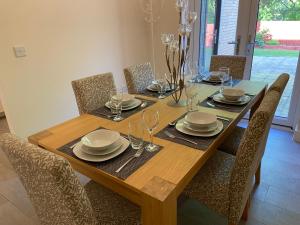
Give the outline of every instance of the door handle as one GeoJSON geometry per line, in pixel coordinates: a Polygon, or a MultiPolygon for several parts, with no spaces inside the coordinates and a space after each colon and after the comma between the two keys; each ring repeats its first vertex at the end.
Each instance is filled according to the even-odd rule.
{"type": "Polygon", "coordinates": [[[232,41],[227,43],[227,44],[234,45],[235,45],[235,50],[234,51],[235,53],[233,54],[238,55],[239,53],[241,40],[241,36],[238,36],[236,41],[232,41]]]}

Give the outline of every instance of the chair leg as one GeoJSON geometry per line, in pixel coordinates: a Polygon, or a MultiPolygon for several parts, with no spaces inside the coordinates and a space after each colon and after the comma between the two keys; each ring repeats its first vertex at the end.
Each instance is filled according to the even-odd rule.
{"type": "Polygon", "coordinates": [[[259,185],[260,184],[261,172],[261,163],[260,163],[255,174],[255,184],[259,185]]]}
{"type": "Polygon", "coordinates": [[[248,219],[248,213],[250,206],[250,195],[246,203],[242,216],[242,220],[247,221],[248,219]]]}

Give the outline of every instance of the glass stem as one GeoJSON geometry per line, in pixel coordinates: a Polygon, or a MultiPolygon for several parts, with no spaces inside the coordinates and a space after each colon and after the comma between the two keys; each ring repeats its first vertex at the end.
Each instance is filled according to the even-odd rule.
{"type": "Polygon", "coordinates": [[[153,146],[153,133],[152,128],[150,131],[149,129],[150,139],[150,145],[153,146]]]}

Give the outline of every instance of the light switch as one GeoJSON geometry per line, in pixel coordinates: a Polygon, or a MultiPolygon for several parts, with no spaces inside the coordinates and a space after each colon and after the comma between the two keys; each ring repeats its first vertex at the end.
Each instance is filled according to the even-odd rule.
{"type": "Polygon", "coordinates": [[[21,46],[15,46],[13,47],[15,54],[15,56],[18,57],[25,57],[26,55],[26,51],[25,47],[21,46]]]}

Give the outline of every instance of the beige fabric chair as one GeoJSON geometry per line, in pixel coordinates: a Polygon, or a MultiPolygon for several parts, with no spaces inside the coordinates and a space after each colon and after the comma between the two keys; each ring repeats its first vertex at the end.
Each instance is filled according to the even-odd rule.
{"type": "Polygon", "coordinates": [[[11,134],[5,134],[0,136],[0,147],[4,150],[16,172],[19,176],[33,204],[42,225],[112,225],[137,224],[140,219],[140,209],[135,205],[107,189],[93,182],[88,183],[85,187],[81,185],[72,168],[66,160],[59,156],[42,149],[25,141],[23,141],[11,134]]]}
{"type": "Polygon", "coordinates": [[[233,79],[238,79],[242,80],[243,79],[246,62],[246,57],[244,56],[237,56],[219,55],[214,55],[211,57],[210,70],[211,71],[218,71],[220,67],[226,67],[230,68],[230,75],[232,75],[233,79]]]}
{"type": "MultiPolygon", "coordinates": [[[[227,153],[231,154],[236,155],[237,150],[241,140],[244,134],[245,130],[245,128],[239,127],[237,126],[234,130],[232,134],[220,145],[218,149],[227,153]]],[[[273,83],[268,90],[267,93],[274,90],[280,93],[280,97],[281,96],[287,84],[289,79],[289,75],[287,74],[281,74],[273,83]]]]}
{"type": "Polygon", "coordinates": [[[115,85],[112,73],[105,73],[107,74],[102,74],[89,77],[73,81],[72,80],[72,85],[76,99],[77,104],[80,115],[81,114],[87,113],[97,109],[105,104],[109,99],[111,89],[115,89],[115,85]]]}
{"type": "Polygon", "coordinates": [[[253,177],[259,166],[264,152],[264,147],[275,110],[280,99],[280,94],[275,91],[270,91],[265,97],[262,103],[252,118],[239,146],[236,156],[235,156],[219,151],[209,160],[193,179],[190,184],[186,187],[185,192],[188,196],[197,199],[202,202],[210,208],[228,218],[229,225],[237,225],[245,209],[252,189],[252,185],[253,177]]]}
{"type": "Polygon", "coordinates": [[[276,90],[277,91],[282,94],[289,80],[289,74],[284,73],[280,75],[273,84],[269,87],[268,91],[276,90]]]}
{"type": "Polygon", "coordinates": [[[126,68],[124,70],[125,79],[127,84],[128,92],[132,94],[141,92],[146,89],[148,85],[150,85],[153,80],[155,79],[154,76],[151,66],[152,65],[148,62],[149,63],[141,64],[137,65],[126,68]]]}

